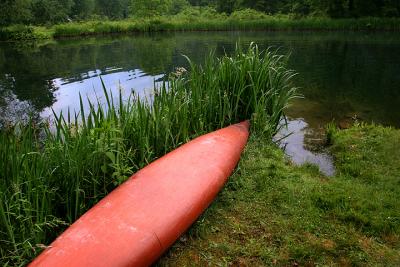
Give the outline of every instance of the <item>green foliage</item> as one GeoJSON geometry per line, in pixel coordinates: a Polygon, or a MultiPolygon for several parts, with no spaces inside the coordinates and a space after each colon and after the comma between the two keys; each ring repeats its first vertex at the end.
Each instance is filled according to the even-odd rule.
{"type": "Polygon", "coordinates": [[[172,2],[171,0],[131,0],[130,3],[130,13],[135,17],[151,17],[169,14],[172,2]]]}
{"type": "Polygon", "coordinates": [[[77,18],[80,19],[84,19],[88,18],[94,14],[95,6],[95,0],[74,0],[74,4],[71,11],[72,16],[77,18]]]}
{"type": "Polygon", "coordinates": [[[184,20],[195,21],[193,20],[199,21],[204,20],[213,21],[220,20],[224,20],[228,17],[224,14],[222,14],[218,13],[216,9],[211,7],[192,7],[190,8],[184,9],[184,10],[175,16],[176,20],[184,20]]]}
{"type": "Polygon", "coordinates": [[[0,25],[23,24],[31,23],[36,24],[56,24],[72,19],[105,18],[116,20],[130,17],[145,18],[167,15],[174,15],[184,11],[188,14],[188,9],[199,9],[208,8],[215,9],[220,13],[229,14],[246,9],[252,9],[270,15],[285,14],[295,18],[308,17],[322,17],[327,16],[332,18],[375,17],[400,17],[400,2],[396,0],[275,0],[180,0],[71,0],[64,1],[58,0],[3,0],[0,4],[0,25]]]}
{"type": "Polygon", "coordinates": [[[262,20],[268,18],[268,17],[265,13],[251,9],[242,9],[244,10],[235,11],[231,14],[229,18],[233,20],[248,20],[246,21],[253,20],[262,20]]]}
{"type": "Polygon", "coordinates": [[[131,15],[136,18],[147,18],[160,16],[165,15],[175,15],[179,13],[183,10],[188,9],[190,5],[187,0],[147,0],[149,1],[143,0],[130,0],[129,10],[131,15]]]}
{"type": "Polygon", "coordinates": [[[346,13],[346,2],[342,0],[332,0],[328,1],[328,6],[327,4],[326,11],[327,13],[330,17],[335,18],[343,17],[346,13]]]}
{"type": "Polygon", "coordinates": [[[104,16],[110,19],[116,19],[127,18],[129,14],[128,8],[129,2],[129,0],[95,0],[96,2],[96,10],[95,8],[97,14],[100,15],[104,16]]]}
{"type": "Polygon", "coordinates": [[[237,7],[237,0],[218,0],[217,3],[217,10],[220,12],[225,12],[223,13],[231,14],[237,7]]]}
{"type": "Polygon", "coordinates": [[[291,87],[292,71],[286,69],[286,61],[284,57],[270,51],[259,52],[257,46],[253,45],[244,51],[238,48],[232,57],[224,56],[217,59],[211,54],[202,66],[190,62],[191,68],[190,72],[180,68],[165,82],[159,87],[155,87],[153,93],[144,98],[133,95],[125,102],[120,94],[115,97],[104,88],[105,105],[89,102],[90,111],[84,110],[82,97],[80,100],[80,113],[54,114],[54,122],[37,125],[32,121],[27,126],[20,124],[1,129],[0,136],[0,253],[2,265],[23,265],[30,261],[41,249],[43,244],[47,245],[65,228],[138,169],[194,137],[251,117],[253,133],[268,139],[277,129],[279,120],[287,103],[294,95],[295,89],[291,87]]]}
{"type": "Polygon", "coordinates": [[[0,40],[19,40],[36,39],[36,37],[34,34],[34,27],[21,25],[14,25],[16,26],[12,26],[5,28],[0,28],[0,40]]]}
{"type": "Polygon", "coordinates": [[[2,0],[0,3],[0,26],[14,24],[29,23],[32,19],[31,0],[2,0]]]}
{"type": "Polygon", "coordinates": [[[169,13],[173,15],[175,15],[183,11],[184,10],[189,8],[189,2],[186,0],[173,0],[169,9],[169,13]]]}
{"type": "MultiPolygon", "coordinates": [[[[297,16],[312,15],[327,15],[333,18],[354,17],[377,16],[385,16],[385,14],[390,14],[390,16],[398,16],[400,8],[398,2],[390,0],[386,1],[376,0],[326,0],[322,1],[318,0],[298,0],[294,1],[288,0],[281,1],[275,0],[247,0],[241,1],[237,0],[235,4],[239,3],[243,7],[251,8],[271,14],[282,13],[286,14],[291,13],[297,16]]],[[[225,0],[220,0],[220,2],[227,1],[225,0]]]]}
{"type": "Polygon", "coordinates": [[[37,24],[52,24],[60,22],[64,22],[67,21],[69,13],[70,13],[73,2],[72,0],[66,0],[68,1],[60,0],[33,0],[32,11],[34,18],[34,22],[37,24]]]}
{"type": "Polygon", "coordinates": [[[258,11],[250,10],[236,11],[229,16],[223,13],[218,13],[215,9],[207,7],[184,9],[180,14],[172,16],[153,16],[148,18],[120,20],[116,21],[104,20],[96,20],[80,22],[72,22],[59,24],[51,27],[27,27],[32,29],[31,34],[25,34],[26,27],[20,26],[13,26],[5,27],[0,29],[0,40],[12,40],[33,39],[56,38],[64,36],[80,36],[112,33],[135,32],[174,31],[183,31],[200,30],[204,31],[221,30],[321,30],[348,31],[361,31],[365,30],[374,31],[400,31],[400,24],[398,18],[370,18],[348,19],[333,19],[318,17],[310,17],[294,18],[288,15],[280,15],[270,16],[258,11]]]}

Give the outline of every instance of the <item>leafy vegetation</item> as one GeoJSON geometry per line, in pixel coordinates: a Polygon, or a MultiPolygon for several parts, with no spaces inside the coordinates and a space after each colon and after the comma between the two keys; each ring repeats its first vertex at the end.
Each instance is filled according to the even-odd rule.
{"type": "Polygon", "coordinates": [[[249,30],[288,29],[361,30],[399,30],[399,25],[400,7],[399,1],[355,0],[331,0],[327,1],[305,0],[268,1],[264,0],[218,0],[212,1],[162,0],[70,0],[66,1],[54,0],[8,0],[0,3],[0,40],[9,40],[36,39],[76,35],[102,34],[114,32],[188,30],[249,30]],[[31,25],[42,26],[36,28],[31,25]]]}
{"type": "Polygon", "coordinates": [[[295,17],[302,17],[306,16],[340,18],[377,17],[400,17],[400,3],[396,0],[329,0],[323,1],[315,0],[203,0],[87,0],[6,0],[0,3],[0,27],[15,24],[36,24],[43,25],[60,23],[72,20],[115,19],[137,18],[172,15],[198,8],[210,8],[222,13],[230,14],[243,9],[253,9],[270,15],[285,14],[295,17]]]}
{"type": "Polygon", "coordinates": [[[236,266],[400,266],[400,202],[398,196],[400,192],[399,182],[400,166],[400,130],[371,125],[357,125],[347,131],[329,127],[328,134],[332,143],[331,150],[336,159],[337,175],[330,178],[324,177],[315,166],[309,165],[297,167],[290,164],[280,149],[261,138],[253,136],[243,155],[237,171],[231,178],[219,197],[189,231],[159,262],[158,266],[185,266],[189,265],[236,266]]]}
{"type": "Polygon", "coordinates": [[[223,14],[219,14],[212,10],[207,9],[202,11],[196,10],[192,10],[178,14],[174,16],[151,17],[138,20],[133,19],[114,21],[98,21],[100,20],[58,24],[50,27],[26,26],[19,25],[0,28],[0,40],[20,40],[43,39],[57,38],[69,36],[82,36],[102,34],[140,32],[171,31],[204,31],[223,30],[227,31],[234,30],[315,30],[358,31],[362,30],[375,31],[400,31],[400,19],[396,18],[376,18],[342,19],[316,18],[312,17],[295,19],[285,15],[275,16],[271,16],[252,10],[246,10],[234,12],[229,17],[223,14]]]}
{"type": "Polygon", "coordinates": [[[294,16],[328,16],[334,18],[353,17],[376,16],[392,17],[399,16],[399,3],[394,0],[385,1],[373,0],[326,0],[324,1],[318,0],[238,0],[219,0],[209,2],[216,2],[219,11],[228,13],[245,8],[249,8],[268,13],[269,14],[275,14],[279,13],[286,14],[291,14],[294,16]]]}
{"type": "Polygon", "coordinates": [[[284,109],[291,98],[295,96],[295,90],[291,85],[292,71],[286,69],[286,58],[270,51],[259,51],[257,46],[252,45],[245,51],[238,48],[232,57],[225,56],[217,59],[211,54],[202,66],[190,62],[190,73],[180,67],[161,87],[155,87],[153,93],[142,99],[135,94],[127,101],[123,101],[121,94],[115,97],[104,89],[106,106],[89,102],[90,110],[86,113],[81,99],[81,111],[76,114],[54,114],[54,123],[50,123],[8,126],[0,131],[0,252],[2,265],[18,265],[25,264],[41,250],[43,244],[47,245],[66,227],[137,170],[176,147],[196,136],[251,117],[253,132],[270,138],[276,130],[284,109]]]}

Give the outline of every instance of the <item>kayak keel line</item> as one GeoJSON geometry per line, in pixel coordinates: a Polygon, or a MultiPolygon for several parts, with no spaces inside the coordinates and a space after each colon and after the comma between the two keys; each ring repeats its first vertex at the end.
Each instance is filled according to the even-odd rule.
{"type": "Polygon", "coordinates": [[[98,267],[125,266],[148,266],[155,262],[196,220],[213,201],[238,163],[241,153],[247,142],[249,134],[249,122],[245,121],[199,137],[183,145],[155,161],[139,171],[112,192],[77,220],[32,262],[29,266],[69,267],[82,266],[98,267]]]}

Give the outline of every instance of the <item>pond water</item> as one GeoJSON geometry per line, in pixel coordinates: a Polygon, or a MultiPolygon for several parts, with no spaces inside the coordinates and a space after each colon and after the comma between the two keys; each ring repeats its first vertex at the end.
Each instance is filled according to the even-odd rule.
{"type": "Polygon", "coordinates": [[[391,33],[290,32],[259,32],[209,32],[165,33],[100,37],[94,38],[61,40],[44,43],[0,43],[0,127],[10,121],[22,119],[31,113],[43,117],[51,116],[51,107],[56,113],[79,109],[79,94],[102,101],[101,75],[107,88],[111,90],[117,95],[119,89],[127,97],[133,89],[141,95],[150,93],[154,83],[163,79],[164,74],[169,72],[180,66],[187,67],[187,63],[183,55],[189,56],[193,61],[201,63],[211,50],[215,50],[217,55],[232,52],[238,40],[245,46],[254,41],[262,48],[272,46],[279,49],[283,53],[291,53],[289,66],[298,72],[295,82],[304,98],[295,100],[288,111],[289,121],[288,128],[280,132],[279,137],[294,132],[280,144],[296,163],[312,162],[318,164],[323,172],[328,175],[333,174],[332,160],[322,149],[324,124],[334,120],[342,125],[348,125],[353,119],[400,127],[400,35],[391,33]]]}

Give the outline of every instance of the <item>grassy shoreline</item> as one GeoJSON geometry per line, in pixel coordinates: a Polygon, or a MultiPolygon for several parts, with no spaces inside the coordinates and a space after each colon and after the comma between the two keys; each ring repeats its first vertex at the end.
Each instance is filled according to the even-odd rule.
{"type": "Polygon", "coordinates": [[[398,196],[400,192],[399,183],[400,165],[400,130],[373,125],[357,125],[347,130],[329,129],[328,133],[332,144],[331,148],[338,172],[336,176],[328,178],[321,174],[315,166],[307,165],[298,167],[289,163],[281,150],[270,142],[256,136],[252,137],[243,155],[237,171],[230,179],[228,183],[215,202],[185,235],[158,261],[157,266],[400,266],[400,202],[398,196]]]}
{"type": "Polygon", "coordinates": [[[25,265],[61,232],[117,186],[126,180],[137,170],[196,136],[248,119],[252,120],[252,130],[270,139],[277,129],[280,119],[289,100],[295,96],[295,90],[291,82],[294,72],[286,68],[287,58],[272,51],[259,51],[256,45],[252,45],[244,51],[238,46],[234,55],[217,58],[210,54],[203,65],[194,64],[189,59],[190,71],[180,68],[164,83],[144,98],[134,95],[128,100],[122,99],[122,94],[114,96],[104,88],[104,103],[88,103],[89,108],[85,110],[82,97],[80,101],[81,110],[77,113],[54,114],[54,124],[45,122],[40,125],[32,121],[27,125],[11,125],[0,130],[0,265],[25,265]]]}
{"type": "Polygon", "coordinates": [[[255,19],[249,18],[210,18],[194,17],[184,18],[177,16],[175,17],[160,17],[149,19],[134,20],[132,19],[117,21],[92,21],[65,23],[47,27],[39,26],[31,26],[17,25],[0,28],[0,40],[6,41],[21,40],[56,39],[58,38],[80,36],[89,36],[116,33],[135,33],[146,32],[175,31],[225,31],[240,30],[249,31],[253,30],[278,31],[288,31],[292,30],[307,31],[386,31],[400,32],[400,19],[396,18],[373,18],[347,19],[311,18],[307,18],[295,19],[287,17],[271,16],[255,19]]]}

